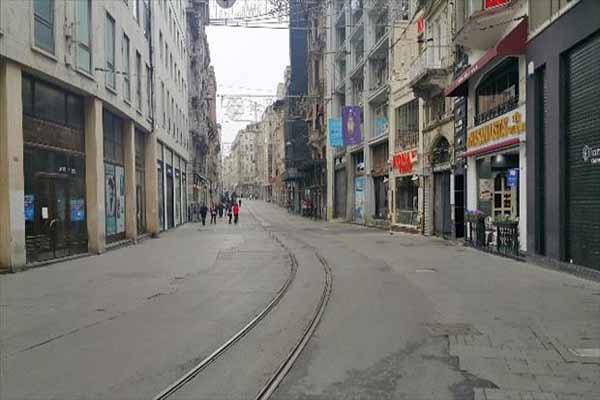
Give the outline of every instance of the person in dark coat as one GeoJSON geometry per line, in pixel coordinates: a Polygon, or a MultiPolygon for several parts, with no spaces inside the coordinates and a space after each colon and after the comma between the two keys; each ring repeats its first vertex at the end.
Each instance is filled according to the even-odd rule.
{"type": "Polygon", "coordinates": [[[228,219],[228,223],[231,224],[232,220],[232,209],[231,205],[228,204],[227,207],[227,213],[228,219]]]}
{"type": "Polygon", "coordinates": [[[213,205],[210,210],[211,219],[210,222],[212,224],[216,224],[217,222],[217,210],[216,206],[213,205]]]}
{"type": "Polygon", "coordinates": [[[203,227],[205,224],[206,218],[208,211],[206,204],[203,204],[200,208],[200,214],[203,227]]]}
{"type": "Polygon", "coordinates": [[[219,203],[218,208],[219,219],[220,218],[224,217],[223,216],[224,208],[223,203],[219,203]]]}

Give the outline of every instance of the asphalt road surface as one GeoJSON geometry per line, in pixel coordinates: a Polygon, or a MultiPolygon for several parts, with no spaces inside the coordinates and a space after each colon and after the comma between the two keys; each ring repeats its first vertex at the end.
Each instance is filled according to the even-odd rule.
{"type": "Polygon", "coordinates": [[[274,300],[280,298],[253,327],[168,398],[173,399],[253,399],[280,370],[294,348],[306,337],[298,357],[275,389],[271,399],[498,399],[523,398],[582,399],[600,398],[600,355],[567,362],[564,349],[600,349],[600,285],[555,271],[482,253],[441,239],[378,230],[347,224],[318,222],[292,215],[272,204],[244,200],[238,226],[219,219],[217,225],[189,224],[131,247],[0,277],[1,346],[0,399],[153,399],[235,335],[274,300]],[[321,309],[322,315],[314,333],[307,330],[321,309]],[[332,283],[330,296],[323,302],[328,275],[332,283]]]}

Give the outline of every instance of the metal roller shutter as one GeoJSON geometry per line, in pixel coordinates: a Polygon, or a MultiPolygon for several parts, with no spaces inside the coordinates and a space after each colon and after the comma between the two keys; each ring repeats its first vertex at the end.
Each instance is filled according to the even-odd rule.
{"type": "Polygon", "coordinates": [[[566,87],[566,135],[567,153],[566,157],[567,203],[566,245],[567,260],[577,264],[600,269],[600,103],[597,98],[600,91],[600,34],[597,34],[569,52],[566,59],[567,72],[566,87]]]}
{"type": "Polygon", "coordinates": [[[340,169],[335,171],[335,179],[334,206],[335,218],[346,218],[346,209],[347,187],[347,175],[345,169],[340,169]]]}

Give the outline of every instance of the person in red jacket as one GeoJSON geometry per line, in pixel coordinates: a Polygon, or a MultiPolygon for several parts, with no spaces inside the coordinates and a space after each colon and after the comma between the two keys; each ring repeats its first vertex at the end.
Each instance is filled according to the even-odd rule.
{"type": "Polygon", "coordinates": [[[238,223],[239,213],[240,209],[238,203],[236,203],[238,202],[234,203],[232,211],[233,211],[234,221],[235,225],[236,224],[238,223]]]}

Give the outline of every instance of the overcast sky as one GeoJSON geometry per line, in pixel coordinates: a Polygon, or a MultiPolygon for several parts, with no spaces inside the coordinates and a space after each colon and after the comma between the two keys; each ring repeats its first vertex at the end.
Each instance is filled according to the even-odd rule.
{"type": "MultiPolygon", "coordinates": [[[[237,94],[250,94],[275,95],[278,83],[283,81],[284,69],[289,63],[289,31],[285,29],[263,29],[208,26],[207,32],[210,49],[211,62],[215,69],[218,95],[237,94]]],[[[249,122],[233,122],[227,116],[226,108],[228,100],[217,97],[217,121],[222,124],[222,134],[223,150],[228,151],[228,144],[233,141],[238,130],[244,127],[249,122]]],[[[244,108],[252,111],[253,107],[248,107],[249,102],[265,103],[266,99],[249,97],[244,100],[244,108]]],[[[264,109],[262,103],[258,112],[259,119],[264,109]]],[[[254,118],[254,113],[247,113],[246,118],[254,118]]]]}

